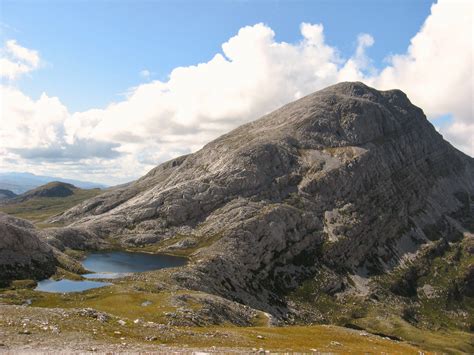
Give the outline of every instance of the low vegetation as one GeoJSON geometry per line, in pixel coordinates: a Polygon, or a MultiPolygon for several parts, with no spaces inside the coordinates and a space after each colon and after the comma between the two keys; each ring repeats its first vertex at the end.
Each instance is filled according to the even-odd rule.
{"type": "Polygon", "coordinates": [[[0,211],[14,216],[20,218],[26,219],[31,221],[39,227],[47,227],[52,225],[45,223],[47,219],[64,211],[78,204],[87,199],[94,197],[101,193],[101,189],[75,189],[72,195],[64,197],[34,197],[25,201],[0,205],[0,211]]]}
{"type": "Polygon", "coordinates": [[[296,323],[308,324],[308,322],[329,323],[361,329],[395,339],[402,339],[425,349],[435,351],[442,350],[447,353],[474,353],[472,334],[474,322],[474,302],[470,285],[474,260],[474,239],[472,233],[466,231],[463,235],[453,236],[451,243],[441,239],[435,242],[415,259],[394,271],[375,278],[372,285],[373,291],[371,297],[359,297],[348,295],[336,298],[321,291],[320,278],[306,280],[295,290],[289,294],[288,298],[294,307],[300,310],[296,323]]]}
{"type": "MultiPolygon", "coordinates": [[[[4,331],[11,346],[18,345],[27,338],[33,339],[39,348],[46,347],[74,335],[77,342],[83,342],[90,346],[89,350],[105,344],[109,348],[115,344],[122,349],[138,349],[142,347],[153,346],[188,348],[204,348],[263,349],[284,352],[296,351],[303,352],[319,351],[327,352],[359,353],[368,351],[377,353],[384,352],[404,354],[417,354],[419,349],[406,343],[394,341],[357,330],[325,325],[280,327],[257,326],[249,327],[223,326],[212,326],[190,327],[168,326],[169,315],[182,305],[174,304],[174,299],[183,291],[162,291],[154,292],[137,290],[139,284],[123,280],[113,286],[71,294],[56,294],[33,291],[29,282],[19,284],[1,292],[0,304],[32,304],[28,307],[1,306],[0,326],[4,331]],[[106,321],[93,320],[80,314],[82,308],[92,308],[108,315],[106,321]],[[53,333],[56,328],[61,333],[60,337],[53,333]],[[47,313],[42,312],[42,308],[52,309],[47,313]],[[43,327],[49,323],[53,331],[43,327]],[[77,333],[82,334],[78,339],[77,333]]],[[[198,308],[202,305],[190,303],[187,307],[198,308]]],[[[257,318],[257,325],[264,316],[259,314],[257,318]]]]}

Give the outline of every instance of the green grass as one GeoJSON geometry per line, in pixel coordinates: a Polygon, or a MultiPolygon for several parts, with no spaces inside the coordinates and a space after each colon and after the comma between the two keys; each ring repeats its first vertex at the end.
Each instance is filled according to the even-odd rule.
{"type": "MultiPolygon", "coordinates": [[[[8,289],[0,290],[0,303],[11,304],[24,304],[28,299],[32,301],[32,306],[44,308],[91,308],[108,313],[117,317],[134,320],[138,318],[147,321],[165,324],[169,321],[168,314],[177,311],[181,306],[196,312],[204,305],[199,302],[199,298],[186,298],[177,302],[176,297],[183,295],[200,295],[199,291],[179,290],[160,290],[151,291],[148,284],[140,282],[131,282],[127,280],[120,281],[116,280],[114,285],[75,293],[51,293],[32,290],[32,286],[26,281],[12,286],[8,289]],[[141,306],[146,301],[152,302],[147,306],[141,306]]],[[[263,313],[255,318],[255,325],[263,325],[263,313]]]]}
{"type": "Polygon", "coordinates": [[[74,189],[74,194],[66,197],[35,197],[23,202],[9,204],[0,206],[0,211],[17,217],[29,220],[34,223],[39,227],[48,227],[52,225],[44,222],[49,218],[61,213],[85,200],[96,196],[102,192],[100,189],[74,189]]]}
{"type": "Polygon", "coordinates": [[[299,310],[303,310],[296,322],[307,324],[310,321],[343,325],[349,324],[358,326],[374,333],[380,333],[400,338],[428,350],[450,353],[474,353],[474,345],[471,330],[474,323],[474,299],[456,292],[463,283],[467,271],[474,263],[474,257],[470,252],[473,241],[472,237],[465,238],[451,243],[434,257],[431,253],[421,255],[407,266],[398,269],[391,273],[375,278],[374,282],[378,284],[377,301],[347,296],[340,300],[321,291],[322,278],[312,278],[305,281],[296,289],[287,295],[299,310]],[[397,295],[390,292],[391,285],[404,279],[409,269],[417,269],[416,276],[412,281],[415,292],[409,296],[397,295]],[[420,289],[424,285],[430,285],[436,289],[435,296],[426,297],[420,289]]]}
{"type": "MultiPolygon", "coordinates": [[[[426,349],[437,350],[443,349],[447,352],[472,350],[467,333],[452,331],[433,332],[418,329],[397,317],[385,317],[375,310],[369,312],[366,316],[353,322],[369,331],[398,336],[417,345],[411,347],[408,343],[390,341],[374,336],[361,336],[359,331],[354,331],[335,326],[309,326],[269,327],[267,317],[262,313],[258,313],[253,322],[253,327],[239,327],[226,325],[195,327],[173,327],[180,335],[170,337],[166,334],[160,335],[157,341],[170,345],[196,347],[218,346],[250,349],[255,347],[283,351],[309,351],[313,349],[330,352],[356,353],[365,352],[379,353],[383,351],[391,353],[416,353],[416,346],[426,349]],[[209,338],[201,335],[210,333],[225,335],[209,338]],[[186,329],[185,333],[179,333],[179,329],[186,329]],[[194,336],[187,335],[190,331],[194,336]]],[[[197,295],[201,292],[185,290],[158,290],[151,281],[113,280],[114,285],[102,288],[89,290],[84,292],[63,294],[32,291],[30,282],[19,282],[8,289],[0,290],[0,303],[9,304],[24,304],[28,299],[32,301],[32,307],[69,309],[90,307],[110,314],[121,319],[127,320],[127,326],[120,329],[127,341],[144,341],[140,330],[136,329],[132,321],[139,318],[146,322],[150,321],[167,325],[169,319],[167,313],[176,311],[183,306],[182,302],[176,303],[176,296],[184,294],[197,295]],[[140,305],[146,301],[151,301],[151,305],[144,307],[140,305]]],[[[341,307],[338,303],[325,298],[316,305],[331,312],[341,307]]],[[[186,308],[196,310],[202,306],[195,297],[186,301],[186,308]]],[[[104,335],[114,337],[113,333],[115,321],[105,324],[104,335]]],[[[304,292],[295,295],[295,299],[305,299],[308,292],[312,292],[311,287],[306,285],[304,292]]],[[[344,303],[350,312],[361,305],[354,301],[344,303]]]]}
{"type": "MultiPolygon", "coordinates": [[[[67,337],[69,333],[80,334],[81,339],[90,338],[106,343],[125,342],[134,348],[133,344],[147,343],[144,338],[148,335],[154,335],[157,339],[151,344],[164,344],[181,348],[208,348],[212,346],[248,350],[262,348],[282,352],[309,352],[314,351],[344,353],[370,353],[417,354],[419,349],[407,343],[390,341],[377,336],[363,335],[359,332],[335,326],[298,326],[274,327],[264,326],[262,316],[256,322],[259,326],[247,327],[227,326],[177,327],[163,328],[158,331],[132,322],[137,318],[158,323],[166,323],[167,319],[165,313],[175,311],[177,307],[171,300],[174,296],[186,291],[171,292],[167,291],[154,293],[139,292],[127,287],[113,286],[74,294],[52,294],[33,291],[27,288],[20,290],[3,290],[0,294],[2,303],[22,304],[25,298],[33,299],[32,307],[1,308],[5,318],[0,317],[0,329],[10,330],[4,323],[4,319],[23,319],[27,314],[30,319],[37,313],[42,320],[49,316],[43,312],[43,308],[54,308],[59,306],[66,309],[88,307],[107,312],[115,317],[104,323],[77,316],[57,318],[53,321],[61,330],[61,337],[67,337]],[[147,299],[154,303],[144,308],[139,304],[147,299]],[[126,320],[126,325],[120,326],[116,319],[126,320]],[[114,332],[120,331],[119,336],[114,332]]],[[[43,332],[40,341],[47,341],[48,334],[43,332]]],[[[34,333],[40,332],[32,325],[29,329],[34,333]]],[[[11,342],[5,332],[4,340],[11,342]]],[[[189,305],[194,308],[200,305],[189,305]]],[[[18,330],[14,329],[15,335],[18,330]]]]}
{"type": "Polygon", "coordinates": [[[148,351],[159,351],[160,347],[152,348],[157,345],[167,345],[181,350],[190,349],[230,348],[248,353],[254,349],[262,348],[276,352],[301,352],[308,353],[316,351],[327,353],[361,354],[366,353],[419,354],[420,349],[405,343],[390,341],[376,336],[362,335],[358,332],[334,326],[249,327],[178,327],[157,329],[142,326],[129,321],[121,327],[114,319],[101,323],[92,319],[73,314],[64,318],[42,312],[39,308],[27,307],[2,307],[5,318],[0,318],[0,328],[5,329],[3,340],[11,343],[16,336],[17,345],[22,346],[24,341],[23,336],[17,336],[18,331],[22,330],[21,323],[13,325],[7,325],[6,319],[15,319],[34,318],[36,312],[41,320],[49,319],[50,323],[57,325],[61,330],[61,334],[56,335],[41,330],[39,325],[31,324],[29,328],[32,334],[28,339],[34,338],[36,342],[42,345],[51,345],[62,346],[66,340],[74,347],[76,342],[87,344],[89,338],[89,345],[126,343],[127,347],[121,350],[137,352],[141,345],[149,346],[148,351]],[[146,336],[155,335],[155,340],[151,342],[145,341],[146,336]]]}
{"type": "Polygon", "coordinates": [[[34,306],[50,308],[54,308],[58,307],[65,308],[92,308],[109,313],[121,318],[135,319],[139,318],[147,321],[151,321],[159,323],[166,323],[167,318],[165,313],[173,312],[177,309],[171,303],[171,296],[180,294],[179,293],[163,292],[153,293],[131,290],[126,287],[116,286],[113,286],[76,294],[70,294],[65,296],[58,294],[43,294],[38,296],[33,302],[34,306]],[[140,305],[146,301],[152,301],[150,305],[145,307],[140,305]]]}
{"type": "Polygon", "coordinates": [[[466,331],[450,329],[441,329],[436,331],[432,331],[425,329],[420,329],[414,326],[400,318],[392,315],[386,316],[382,316],[374,312],[368,317],[357,320],[353,323],[364,328],[371,332],[386,334],[392,336],[396,336],[419,346],[424,349],[435,351],[443,350],[444,353],[456,354],[459,353],[474,353],[474,346],[472,342],[472,334],[466,331]]]}

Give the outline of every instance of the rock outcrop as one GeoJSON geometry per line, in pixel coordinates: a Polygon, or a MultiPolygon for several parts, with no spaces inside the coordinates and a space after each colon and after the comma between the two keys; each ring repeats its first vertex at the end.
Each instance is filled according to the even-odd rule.
{"type": "Polygon", "coordinates": [[[52,249],[46,242],[42,240],[32,224],[24,220],[13,217],[0,213],[0,282],[1,286],[6,286],[11,280],[20,279],[43,279],[52,275],[56,270],[56,266],[57,262],[52,249]]]}
{"type": "Polygon", "coordinates": [[[414,258],[424,247],[448,236],[441,231],[435,235],[431,231],[465,206],[474,191],[474,160],[452,147],[431,125],[420,108],[413,105],[400,90],[378,91],[360,83],[340,83],[291,103],[251,123],[242,126],[208,144],[196,153],[180,157],[160,165],[132,184],[112,189],[73,208],[55,219],[98,240],[111,237],[124,246],[154,244],[191,254],[192,261],[183,271],[174,273],[175,280],[183,286],[222,296],[283,317],[287,309],[283,295],[300,284],[302,280],[323,275],[329,282],[324,286],[330,294],[350,289],[362,295],[370,292],[369,277],[386,273],[414,258]]]}

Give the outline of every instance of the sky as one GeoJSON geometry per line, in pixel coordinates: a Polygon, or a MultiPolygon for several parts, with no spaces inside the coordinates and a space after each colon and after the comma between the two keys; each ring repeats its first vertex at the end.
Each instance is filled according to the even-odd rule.
{"type": "Polygon", "coordinates": [[[139,177],[158,164],[177,156],[195,151],[214,138],[302,96],[340,81],[359,80],[379,89],[399,88],[405,91],[413,103],[420,106],[445,139],[467,154],[474,156],[473,77],[473,2],[466,0],[441,0],[437,2],[420,0],[329,0],[311,1],[295,0],[151,1],[113,0],[86,1],[0,0],[0,171],[21,171],[114,184],[122,183],[139,177]]]}

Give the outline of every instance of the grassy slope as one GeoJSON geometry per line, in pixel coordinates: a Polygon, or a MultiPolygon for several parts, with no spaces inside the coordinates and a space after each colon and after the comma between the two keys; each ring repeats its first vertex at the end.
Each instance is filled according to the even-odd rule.
{"type": "MultiPolygon", "coordinates": [[[[147,335],[157,336],[153,344],[165,344],[171,346],[198,348],[217,347],[242,349],[263,348],[278,351],[289,351],[309,352],[315,349],[326,352],[359,353],[369,352],[376,353],[385,352],[403,354],[418,354],[418,349],[414,346],[401,342],[397,342],[340,327],[320,325],[314,326],[270,327],[260,326],[247,327],[225,326],[185,327],[168,327],[157,332],[149,329],[146,322],[167,323],[166,313],[177,310],[171,299],[182,291],[163,291],[159,292],[139,291],[125,280],[124,284],[73,294],[53,294],[38,292],[28,289],[4,290],[0,294],[0,303],[12,304],[20,304],[27,299],[33,299],[33,307],[3,308],[0,317],[0,327],[6,335],[5,340],[11,344],[15,342],[15,335],[8,336],[10,330],[13,334],[17,329],[9,329],[8,320],[25,317],[24,313],[29,313],[28,318],[33,319],[37,318],[45,319],[41,312],[43,307],[52,308],[59,307],[67,309],[88,307],[107,312],[115,317],[104,323],[96,322],[93,326],[84,324],[88,321],[80,317],[69,317],[53,321],[61,330],[62,336],[67,337],[70,332],[80,333],[82,338],[88,338],[107,343],[125,342],[136,349],[132,344],[143,344],[147,335]],[[147,300],[153,302],[149,307],[142,307],[141,303],[147,300]],[[117,323],[118,318],[126,321],[126,326],[121,326],[117,323]],[[136,324],[132,321],[141,318],[144,322],[136,324]],[[92,328],[96,329],[96,333],[92,333],[92,328]],[[114,333],[120,330],[120,336],[114,333]]],[[[48,344],[48,335],[30,326],[32,334],[40,332],[44,334],[40,340],[48,344]]],[[[188,307],[200,307],[194,304],[188,307]]]]}
{"type": "Polygon", "coordinates": [[[309,279],[287,296],[298,308],[306,313],[298,321],[304,323],[309,319],[341,325],[351,324],[375,333],[381,333],[407,340],[428,350],[438,351],[442,350],[447,353],[474,353],[474,344],[470,328],[474,322],[474,301],[472,297],[463,296],[456,292],[469,269],[474,263],[474,256],[471,252],[474,242],[471,234],[467,233],[463,238],[452,242],[443,249],[438,256],[426,258],[422,256],[408,267],[402,268],[391,274],[386,274],[375,280],[379,285],[378,299],[364,299],[352,296],[340,300],[320,292],[320,285],[315,279],[309,279]],[[397,296],[387,291],[401,276],[403,278],[409,268],[417,268],[419,276],[414,282],[419,291],[413,297],[397,296]],[[424,285],[432,285],[436,290],[435,296],[427,297],[419,288],[424,285]]]}
{"type": "MultiPolygon", "coordinates": [[[[192,347],[204,347],[213,346],[247,348],[260,347],[283,351],[308,351],[313,348],[321,351],[356,352],[368,351],[372,352],[409,353],[416,353],[415,347],[435,351],[443,350],[448,353],[473,352],[470,333],[448,329],[434,331],[419,329],[399,317],[393,316],[394,310],[379,309],[368,304],[362,305],[355,299],[340,305],[323,298],[320,303],[310,304],[312,308],[324,309],[335,315],[334,319],[328,317],[326,321],[342,325],[350,323],[360,326],[370,332],[397,336],[409,342],[413,347],[407,343],[390,341],[381,337],[360,335],[364,332],[351,330],[337,326],[311,325],[280,327],[266,327],[266,315],[258,313],[253,321],[254,327],[215,326],[193,327],[170,327],[175,330],[186,329],[195,334],[207,334],[211,332],[218,334],[210,339],[197,336],[161,334],[156,342],[179,346],[183,344],[192,347]],[[336,307],[340,309],[347,308],[347,312],[337,312],[336,307]],[[266,339],[260,340],[256,335],[261,335],[266,339]],[[365,312],[360,311],[362,307],[366,307],[365,312]]],[[[132,323],[137,317],[145,322],[154,322],[160,324],[168,324],[172,313],[183,307],[194,310],[203,306],[192,301],[186,301],[186,305],[176,303],[176,296],[183,294],[199,294],[195,291],[161,289],[156,287],[162,277],[152,272],[143,280],[112,280],[115,284],[111,286],[78,293],[61,294],[32,291],[30,283],[17,282],[9,289],[0,290],[0,304],[22,304],[31,299],[33,309],[54,309],[93,308],[127,321],[128,327],[120,329],[127,342],[143,341],[141,330],[132,323]],[[141,306],[144,301],[152,301],[148,307],[141,306]]],[[[105,339],[110,336],[114,337],[113,331],[117,328],[116,321],[105,325],[105,339]]],[[[298,297],[304,297],[304,293],[300,291],[298,297]]],[[[0,328],[2,319],[0,315],[0,328]]]]}
{"type": "Polygon", "coordinates": [[[21,218],[29,220],[41,227],[49,226],[44,221],[53,216],[61,213],[87,199],[95,196],[101,193],[101,189],[75,189],[74,194],[66,197],[35,197],[26,201],[17,203],[0,206],[0,211],[21,218]]]}

